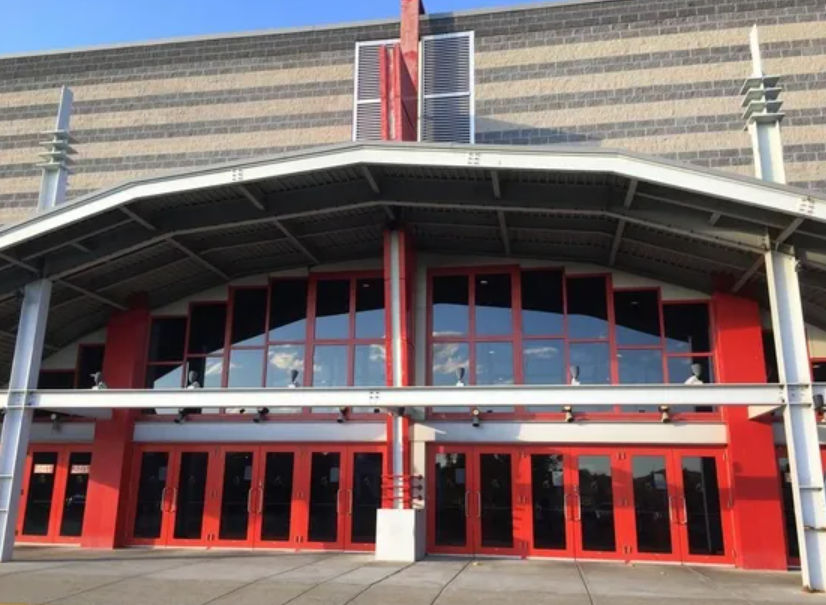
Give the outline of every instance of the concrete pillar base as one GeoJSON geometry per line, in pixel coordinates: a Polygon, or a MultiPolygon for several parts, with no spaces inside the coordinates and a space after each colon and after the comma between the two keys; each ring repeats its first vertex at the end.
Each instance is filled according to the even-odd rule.
{"type": "Polygon", "coordinates": [[[378,509],[377,514],[377,527],[375,561],[402,562],[414,562],[424,558],[426,541],[425,529],[426,525],[425,511],[421,509],[378,509]]]}

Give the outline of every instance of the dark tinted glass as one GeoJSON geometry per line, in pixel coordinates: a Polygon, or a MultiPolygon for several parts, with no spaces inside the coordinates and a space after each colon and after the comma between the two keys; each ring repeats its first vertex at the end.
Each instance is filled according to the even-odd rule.
{"type": "Polygon", "coordinates": [[[174,537],[178,539],[200,539],[202,535],[203,517],[205,502],[209,454],[205,452],[181,452],[180,473],[177,487],[174,532],[174,537]]]}
{"type": "Polygon", "coordinates": [[[432,311],[433,317],[433,336],[447,336],[464,335],[468,333],[469,313],[469,287],[468,277],[463,275],[439,276],[433,279],[432,311]]]}
{"type": "MultiPolygon", "coordinates": [[[[770,330],[763,330],[762,336],[765,370],[768,383],[775,383],[779,382],[779,373],[776,355],[775,343],[774,341],[773,332],[770,330]]],[[[826,371],[823,371],[823,380],[826,380],[826,371]]],[[[822,363],[821,366],[826,370],[826,363],[822,363]]],[[[813,369],[814,367],[818,364],[813,364],[813,369]]],[[[813,380],[818,381],[816,377],[813,380]]]]}
{"type": "Polygon", "coordinates": [[[271,288],[269,339],[273,341],[303,341],[306,337],[307,296],[308,282],[304,279],[272,281],[271,288]]]}
{"type": "Polygon", "coordinates": [[[353,543],[374,543],[376,538],[377,509],[381,507],[382,461],[382,453],[355,453],[353,459],[353,489],[350,495],[351,539],[353,543]]]}
{"type": "Polygon", "coordinates": [[[479,500],[477,514],[480,518],[480,543],[484,547],[509,548],[513,547],[514,538],[513,534],[512,469],[511,456],[507,454],[479,454],[480,478],[479,500]]]}
{"type": "Polygon", "coordinates": [[[608,338],[607,301],[606,280],[602,277],[567,279],[567,292],[568,336],[572,339],[599,338],[608,338]]]}
{"type": "Polygon", "coordinates": [[[38,389],[73,389],[75,380],[75,371],[41,371],[38,380],[38,389]]]}
{"type": "Polygon", "coordinates": [[[183,361],[186,330],[186,318],[159,318],[152,320],[150,343],[148,361],[152,362],[169,361],[183,361]]]}
{"type": "Polygon", "coordinates": [[[356,286],[356,338],[381,338],[385,336],[384,287],[383,278],[357,279],[356,286]]]}
{"type": "Polygon", "coordinates": [[[566,549],[566,526],[564,478],[564,463],[563,456],[558,454],[550,454],[546,455],[534,454],[531,457],[531,485],[533,528],[533,544],[534,548],[551,549],[566,549]]]}
{"type": "Polygon", "coordinates": [[[527,335],[562,335],[564,331],[563,282],[562,271],[526,271],[521,274],[522,321],[523,333],[527,335]]]}
{"type": "Polygon", "coordinates": [[[668,485],[666,471],[665,458],[658,456],[638,456],[633,458],[633,485],[636,526],[637,548],[640,553],[672,553],[672,545],[668,485]]]}
{"type": "Polygon", "coordinates": [[[104,345],[97,345],[93,346],[83,346],[79,348],[78,373],[78,389],[89,389],[93,387],[95,383],[91,375],[97,372],[102,372],[105,349],[104,345]]]}
{"type": "Polygon", "coordinates": [[[32,454],[31,472],[29,480],[28,493],[26,500],[26,508],[22,533],[26,535],[39,536],[46,536],[48,532],[57,464],[57,452],[37,452],[32,454]]]}
{"type": "Polygon", "coordinates": [[[661,341],[658,297],[656,291],[621,291],[614,293],[615,316],[616,326],[616,340],[618,345],[660,345],[661,341]]]}
{"type": "Polygon", "coordinates": [[[507,274],[487,274],[475,276],[475,331],[477,335],[498,335],[509,334],[513,332],[512,317],[512,305],[511,276],[507,274]]]}
{"type": "Polygon", "coordinates": [[[620,384],[664,384],[662,351],[658,350],[632,349],[630,350],[621,350],[617,352],[619,375],[620,384]]]}
{"type": "Polygon", "coordinates": [[[249,452],[227,452],[225,456],[222,498],[220,516],[219,539],[243,540],[247,538],[251,510],[250,493],[252,482],[253,454],[249,452]]]}
{"type": "Polygon", "coordinates": [[[784,519],[786,531],[787,551],[788,556],[794,558],[799,558],[799,546],[797,538],[796,517],[794,508],[793,495],[791,480],[791,473],[788,458],[780,458],[778,462],[781,479],[781,486],[782,490],[784,519]]]}
{"type": "Polygon", "coordinates": [[[812,374],[814,382],[826,382],[826,361],[817,361],[812,363],[812,374]]]}
{"type": "Polygon", "coordinates": [[[161,533],[163,510],[168,503],[165,499],[166,488],[168,477],[168,454],[164,452],[146,452],[142,454],[140,473],[138,479],[138,488],[133,529],[133,535],[137,538],[159,538],[161,533]]]}
{"type": "Polygon", "coordinates": [[[310,489],[308,532],[308,540],[312,542],[335,542],[338,538],[338,522],[340,505],[339,494],[341,482],[341,454],[333,452],[313,452],[311,460],[310,489]]]}
{"type": "Polygon", "coordinates": [[[435,507],[435,544],[441,546],[464,546],[467,542],[467,497],[468,493],[466,460],[464,454],[440,453],[435,456],[435,507]]]}
{"type": "Polygon", "coordinates": [[[588,551],[615,551],[616,547],[611,459],[609,456],[580,456],[578,462],[579,471],[578,476],[580,490],[578,502],[582,536],[582,549],[588,551]]]}
{"type": "Polygon", "coordinates": [[[60,536],[80,537],[82,533],[91,462],[91,454],[87,452],[74,452],[70,454],[68,473],[63,499],[64,504],[61,519],[60,536]]]}
{"type": "Polygon", "coordinates": [[[350,336],[349,325],[350,295],[350,280],[320,280],[317,285],[316,304],[315,339],[346,339],[350,336]]]}
{"type": "Polygon", "coordinates": [[[267,452],[266,457],[265,475],[261,515],[261,539],[287,541],[290,537],[290,528],[293,494],[294,464],[294,452],[267,452]]]}
{"type": "Polygon", "coordinates": [[[151,389],[174,389],[181,388],[183,377],[182,366],[178,365],[163,365],[161,366],[149,366],[147,369],[147,375],[145,387],[151,389]]]}
{"type": "Polygon", "coordinates": [[[663,308],[667,351],[672,352],[688,353],[693,352],[709,352],[711,347],[709,332],[710,326],[708,305],[703,303],[695,303],[693,304],[666,304],[663,308]]]}
{"type": "Polygon", "coordinates": [[[267,291],[263,289],[243,289],[234,291],[231,336],[232,345],[248,346],[263,345],[266,319],[267,291]]]}
{"type": "Polygon", "coordinates": [[[685,517],[682,522],[687,528],[689,547],[689,553],[695,555],[711,555],[720,556],[725,554],[719,489],[715,457],[683,457],[681,462],[682,468],[685,504],[682,512],[685,517]]]}
{"type": "Polygon", "coordinates": [[[188,350],[188,354],[209,354],[220,353],[224,346],[226,323],[226,303],[206,304],[193,305],[191,309],[188,350]]]}

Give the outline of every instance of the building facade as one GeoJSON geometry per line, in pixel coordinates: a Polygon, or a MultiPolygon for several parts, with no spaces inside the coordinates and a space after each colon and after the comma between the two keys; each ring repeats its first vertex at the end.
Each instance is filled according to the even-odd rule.
{"type": "Polygon", "coordinates": [[[816,1],[658,2],[612,0],[429,16],[407,1],[399,21],[0,58],[0,220],[11,225],[0,232],[0,348],[9,383],[2,449],[8,463],[18,442],[32,442],[14,474],[22,491],[13,503],[17,543],[72,543],[87,547],[174,546],[374,550],[385,509],[420,510],[426,553],[706,563],[768,570],[813,564],[799,553],[800,515],[822,517],[798,493],[802,484],[823,486],[822,465],[794,453],[790,387],[807,386],[805,426],[817,449],[818,382],[826,382],[826,108],[826,7],[816,1]],[[745,81],[753,71],[748,32],[757,23],[764,73],[782,77],[784,178],[753,179],[761,150],[756,124],[779,122],[775,80],[759,73],[761,120],[752,120],[745,81]],[[49,153],[75,149],[66,204],[44,208],[38,152],[44,133],[55,137],[49,153]],[[30,364],[35,376],[19,374],[35,281],[48,284],[39,334],[44,353],[30,364]],[[792,280],[805,341],[777,331],[784,322],[782,276],[792,280]],[[62,85],[72,89],[71,141],[53,127],[62,85]],[[801,258],[800,288],[782,269],[787,245],[801,258]],[[411,388],[409,403],[398,403],[383,387],[411,388]],[[32,429],[10,429],[13,407],[32,429]],[[793,380],[792,361],[805,358],[806,375],[793,380]],[[727,390],[725,385],[746,385],[755,399],[727,390]],[[415,142],[372,146],[377,139],[415,142]]]}

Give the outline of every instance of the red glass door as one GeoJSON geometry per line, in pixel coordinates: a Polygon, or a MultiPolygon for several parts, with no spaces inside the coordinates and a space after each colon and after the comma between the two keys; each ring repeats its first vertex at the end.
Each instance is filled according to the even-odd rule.
{"type": "Polygon", "coordinates": [[[91,460],[91,452],[89,446],[42,445],[31,447],[27,459],[20,503],[20,516],[18,522],[18,533],[22,542],[63,543],[79,542],[82,535],[91,460]]]}
{"type": "Polygon", "coordinates": [[[382,505],[382,476],[384,472],[384,446],[371,446],[351,446],[347,448],[347,458],[345,482],[345,491],[346,505],[343,503],[344,527],[344,549],[350,551],[369,551],[375,549],[377,511],[382,505]]]}
{"type": "Polygon", "coordinates": [[[138,447],[133,460],[133,479],[127,541],[135,545],[151,545],[200,546],[209,544],[209,535],[216,492],[211,473],[214,466],[217,450],[210,446],[149,446],[138,447]]]}
{"type": "Polygon", "coordinates": [[[288,446],[264,446],[256,453],[260,460],[250,500],[252,542],[254,546],[273,548],[290,548],[295,546],[294,529],[295,521],[298,517],[299,483],[297,472],[300,452],[297,448],[288,446]]]}
{"type": "Polygon", "coordinates": [[[676,474],[670,450],[636,448],[627,452],[627,468],[631,485],[633,516],[631,547],[632,558],[638,560],[679,560],[681,550],[676,512],[678,492],[676,474]]]}
{"type": "Polygon", "coordinates": [[[519,483],[528,483],[528,493],[522,496],[524,504],[521,515],[526,521],[524,539],[527,545],[526,554],[534,556],[573,558],[575,542],[574,536],[575,528],[571,503],[574,482],[571,477],[570,451],[566,448],[544,447],[524,449],[520,457],[519,483]]]}
{"type": "Polygon", "coordinates": [[[573,448],[568,458],[569,470],[567,474],[569,488],[567,502],[569,509],[568,518],[571,519],[574,554],[577,559],[627,559],[627,550],[623,533],[628,517],[628,501],[625,484],[626,474],[622,466],[622,456],[615,451],[604,448],[573,448]]]}
{"type": "Polygon", "coordinates": [[[523,529],[517,522],[519,515],[515,514],[526,498],[517,488],[516,480],[520,465],[519,451],[513,448],[494,446],[463,447],[459,446],[435,446],[430,450],[428,498],[429,550],[433,552],[479,554],[517,554],[523,551],[521,540],[523,529]]]}
{"type": "Polygon", "coordinates": [[[245,444],[218,447],[214,475],[215,487],[217,494],[210,534],[210,544],[218,546],[249,547],[253,545],[254,528],[257,520],[256,507],[261,504],[258,478],[261,470],[261,452],[258,446],[245,444]]]}
{"type": "Polygon", "coordinates": [[[343,550],[345,542],[344,537],[345,528],[343,511],[347,505],[345,501],[346,451],[344,447],[312,446],[302,451],[302,480],[299,498],[303,501],[304,515],[299,539],[301,548],[328,550],[343,550]]]}
{"type": "Polygon", "coordinates": [[[675,517],[679,536],[682,561],[704,563],[734,563],[730,489],[723,451],[709,449],[693,448],[674,452],[674,475],[677,488],[675,517]]]}

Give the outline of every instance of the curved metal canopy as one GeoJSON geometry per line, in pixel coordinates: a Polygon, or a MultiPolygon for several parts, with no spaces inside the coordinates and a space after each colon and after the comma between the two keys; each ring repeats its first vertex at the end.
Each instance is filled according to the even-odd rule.
{"type": "Polygon", "coordinates": [[[372,143],[334,146],[139,179],[96,192],[0,230],[0,369],[11,363],[21,286],[42,276],[55,280],[46,347],[58,348],[105,324],[110,312],[126,307],[133,293],[145,293],[154,307],[236,278],[296,267],[381,256],[382,232],[389,223],[411,230],[418,250],[442,254],[472,254],[578,261],[608,266],[703,291],[722,286],[766,297],[762,257],[769,246],[792,245],[804,262],[803,294],[809,321],[826,326],[826,198],[820,194],[646,156],[599,148],[436,145],[416,143],[372,143]]]}

